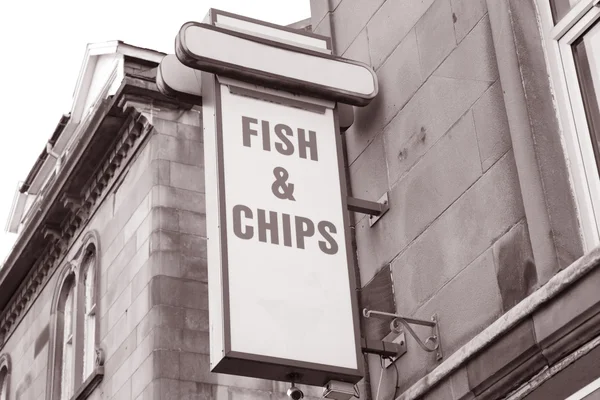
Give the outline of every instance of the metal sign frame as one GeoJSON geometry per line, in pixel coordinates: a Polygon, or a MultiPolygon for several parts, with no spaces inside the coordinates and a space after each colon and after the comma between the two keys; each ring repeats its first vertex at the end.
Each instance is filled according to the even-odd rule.
{"type": "MultiPolygon", "coordinates": [[[[351,236],[347,206],[347,185],[345,177],[342,144],[338,121],[337,110],[333,109],[335,132],[325,132],[335,135],[337,164],[340,183],[340,193],[344,227],[343,231],[350,293],[357,368],[353,369],[233,351],[231,347],[231,335],[228,272],[227,204],[226,185],[224,173],[225,164],[224,160],[222,106],[220,88],[225,83],[220,83],[215,75],[203,72],[202,77],[203,99],[203,110],[205,117],[205,154],[212,154],[216,159],[216,165],[205,167],[206,174],[216,174],[217,190],[211,195],[207,187],[207,225],[219,226],[220,251],[217,257],[209,252],[209,277],[215,285],[215,280],[220,279],[218,284],[221,289],[221,305],[209,304],[210,310],[209,314],[213,320],[220,319],[216,324],[222,324],[224,335],[220,344],[211,336],[211,353],[214,345],[223,349],[220,360],[214,364],[211,356],[211,371],[216,372],[283,381],[291,381],[293,376],[295,382],[312,385],[323,386],[332,380],[355,383],[362,379],[364,372],[364,363],[361,351],[359,313],[356,293],[357,289],[351,241],[351,236]],[[210,207],[218,209],[218,222],[209,220],[210,207]],[[215,263],[220,263],[218,277],[213,270],[215,263]],[[207,120],[212,112],[214,116],[214,126],[207,120]],[[213,131],[214,138],[207,137],[213,131]]],[[[297,100],[265,95],[264,101],[272,102],[276,101],[292,107],[299,107],[297,100]]],[[[299,329],[310,329],[310,325],[304,328],[299,325],[299,329]]]]}

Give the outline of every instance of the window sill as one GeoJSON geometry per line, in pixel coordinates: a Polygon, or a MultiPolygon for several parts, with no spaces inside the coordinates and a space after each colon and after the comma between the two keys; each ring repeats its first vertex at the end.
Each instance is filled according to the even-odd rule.
{"type": "Polygon", "coordinates": [[[84,381],[80,387],[71,398],[71,400],[84,400],[88,398],[96,387],[99,385],[103,378],[104,374],[104,366],[97,366],[93,371],[89,377],[84,381]]]}

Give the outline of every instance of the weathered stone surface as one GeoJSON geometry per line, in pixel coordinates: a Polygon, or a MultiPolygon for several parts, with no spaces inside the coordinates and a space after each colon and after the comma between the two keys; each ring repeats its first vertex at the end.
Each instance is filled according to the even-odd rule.
{"type": "Polygon", "coordinates": [[[452,7],[455,33],[457,42],[461,42],[462,40],[481,19],[487,12],[486,0],[452,0],[452,7]]]}
{"type": "MultiPolygon", "coordinates": [[[[331,13],[327,13],[317,25],[312,27],[312,31],[317,34],[330,38],[331,38],[333,34],[332,19],[331,13]]],[[[334,54],[339,54],[335,52],[335,43],[331,39],[331,46],[334,54]]]]}
{"type": "Polygon", "coordinates": [[[385,129],[384,136],[387,163],[388,167],[389,183],[392,187],[439,139],[445,133],[449,130],[484,92],[490,86],[487,82],[441,78],[432,76],[428,80],[385,129]]]}
{"type": "Polygon", "coordinates": [[[371,62],[369,52],[369,42],[366,29],[363,29],[354,41],[348,48],[343,55],[344,59],[345,58],[362,62],[368,65],[371,65],[371,62]]]}
{"type": "Polygon", "coordinates": [[[423,76],[419,70],[417,38],[412,30],[400,43],[381,67],[377,71],[377,75],[379,79],[380,90],[378,95],[374,102],[381,102],[383,109],[382,116],[384,125],[388,123],[406,103],[413,95],[423,81],[423,76]]]}
{"type": "Polygon", "coordinates": [[[487,250],[492,244],[524,216],[514,162],[512,154],[508,154],[471,187],[434,222],[392,264],[394,276],[396,299],[399,313],[410,314],[451,280],[465,267],[487,250]]]}
{"type": "Polygon", "coordinates": [[[416,41],[416,37],[413,29],[403,40],[377,72],[380,90],[378,96],[366,107],[355,107],[355,123],[345,132],[348,162],[350,165],[364,150],[371,141],[381,132],[384,127],[406,103],[421,84],[421,78],[416,41]]]}
{"type": "Polygon", "coordinates": [[[415,166],[410,172],[393,187],[390,193],[390,211],[371,229],[365,218],[357,224],[356,235],[358,257],[362,282],[368,282],[376,270],[396,256],[469,187],[481,174],[479,156],[472,129],[465,129],[459,124],[440,140],[415,166]]]}
{"type": "Polygon", "coordinates": [[[452,17],[452,12],[450,4],[450,0],[436,0],[416,25],[416,31],[422,75],[426,78],[437,67],[456,46],[452,17]]]}
{"type": "Polygon", "coordinates": [[[311,25],[316,28],[329,11],[331,11],[330,4],[329,0],[310,0],[311,18],[311,25]]]}
{"type": "Polygon", "coordinates": [[[467,367],[469,384],[475,394],[478,395],[498,381],[501,378],[517,368],[524,363],[528,363],[531,358],[541,357],[540,351],[537,345],[533,325],[531,319],[526,319],[498,341],[489,346],[486,351],[481,353],[467,363],[467,367]]]}
{"type": "Polygon", "coordinates": [[[205,188],[204,183],[204,168],[174,162],[170,162],[170,186],[174,187],[203,193],[205,188]]]}
{"type": "Polygon", "coordinates": [[[489,249],[467,266],[442,288],[429,301],[416,311],[414,315],[423,319],[430,319],[432,315],[436,314],[441,328],[444,354],[447,357],[458,349],[500,316],[502,312],[502,301],[496,277],[494,261],[491,249],[489,249]]]}
{"type": "Polygon", "coordinates": [[[600,269],[594,269],[586,278],[579,281],[570,288],[557,300],[551,302],[537,312],[533,319],[537,341],[545,347],[558,337],[575,328],[577,324],[575,323],[580,315],[589,315],[589,311],[598,309],[598,288],[600,284],[600,269]]]}
{"type": "Polygon", "coordinates": [[[473,106],[473,113],[482,163],[482,167],[484,171],[493,165],[512,145],[502,90],[500,80],[497,80],[481,97],[473,106]]]}
{"type": "Polygon", "coordinates": [[[333,39],[335,48],[338,54],[343,54],[350,45],[355,39],[358,34],[385,0],[359,1],[343,0],[337,7],[332,14],[332,21],[335,32],[333,39]]]}
{"type": "Polygon", "coordinates": [[[496,267],[497,278],[502,298],[503,306],[503,310],[507,311],[522,300],[536,288],[537,284],[537,275],[526,222],[524,221],[516,225],[496,242],[493,247],[496,267]]]}
{"type": "Polygon", "coordinates": [[[496,58],[489,20],[486,16],[473,29],[460,44],[446,59],[434,73],[434,75],[439,76],[457,79],[483,81],[493,83],[498,77],[498,72],[496,58]]]}
{"type": "Polygon", "coordinates": [[[354,162],[350,167],[350,183],[352,196],[359,198],[373,201],[377,201],[388,189],[387,169],[383,144],[383,138],[380,134],[354,162]]]}
{"type": "Polygon", "coordinates": [[[372,64],[375,69],[379,68],[395,48],[414,26],[421,17],[434,1],[432,0],[415,1],[411,0],[387,0],[375,14],[367,25],[367,31],[372,64]]]}

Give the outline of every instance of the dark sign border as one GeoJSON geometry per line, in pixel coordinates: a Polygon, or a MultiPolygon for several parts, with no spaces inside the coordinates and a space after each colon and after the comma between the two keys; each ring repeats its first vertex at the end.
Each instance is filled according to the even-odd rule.
{"type": "Polygon", "coordinates": [[[290,374],[295,374],[297,383],[319,386],[325,386],[329,381],[334,380],[355,383],[361,380],[364,374],[364,361],[362,357],[361,349],[358,302],[354,260],[352,253],[349,218],[346,201],[347,195],[347,185],[345,173],[342,144],[338,118],[337,109],[333,109],[334,125],[334,133],[336,142],[340,191],[347,259],[349,283],[357,365],[356,369],[339,367],[328,365],[233,351],[231,347],[230,307],[229,294],[227,226],[225,186],[221,90],[226,85],[218,82],[216,76],[213,76],[214,82],[208,83],[214,86],[215,103],[217,164],[219,216],[221,251],[222,300],[223,306],[224,355],[216,365],[212,366],[211,372],[222,373],[282,381],[290,381],[290,374]]]}

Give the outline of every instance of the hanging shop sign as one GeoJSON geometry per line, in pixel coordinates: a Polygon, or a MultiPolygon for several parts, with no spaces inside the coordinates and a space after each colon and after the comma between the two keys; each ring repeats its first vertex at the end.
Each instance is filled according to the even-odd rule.
{"type": "Polygon", "coordinates": [[[201,77],[205,158],[206,215],[208,250],[211,370],[215,372],[324,386],[332,380],[356,383],[363,377],[355,277],[350,241],[343,159],[338,122],[336,101],[343,99],[352,104],[365,104],[377,93],[377,82],[372,70],[364,65],[332,56],[328,39],[318,36],[211,9],[206,24],[188,23],[181,28],[176,45],[176,57],[186,67],[203,70],[201,77]]]}

